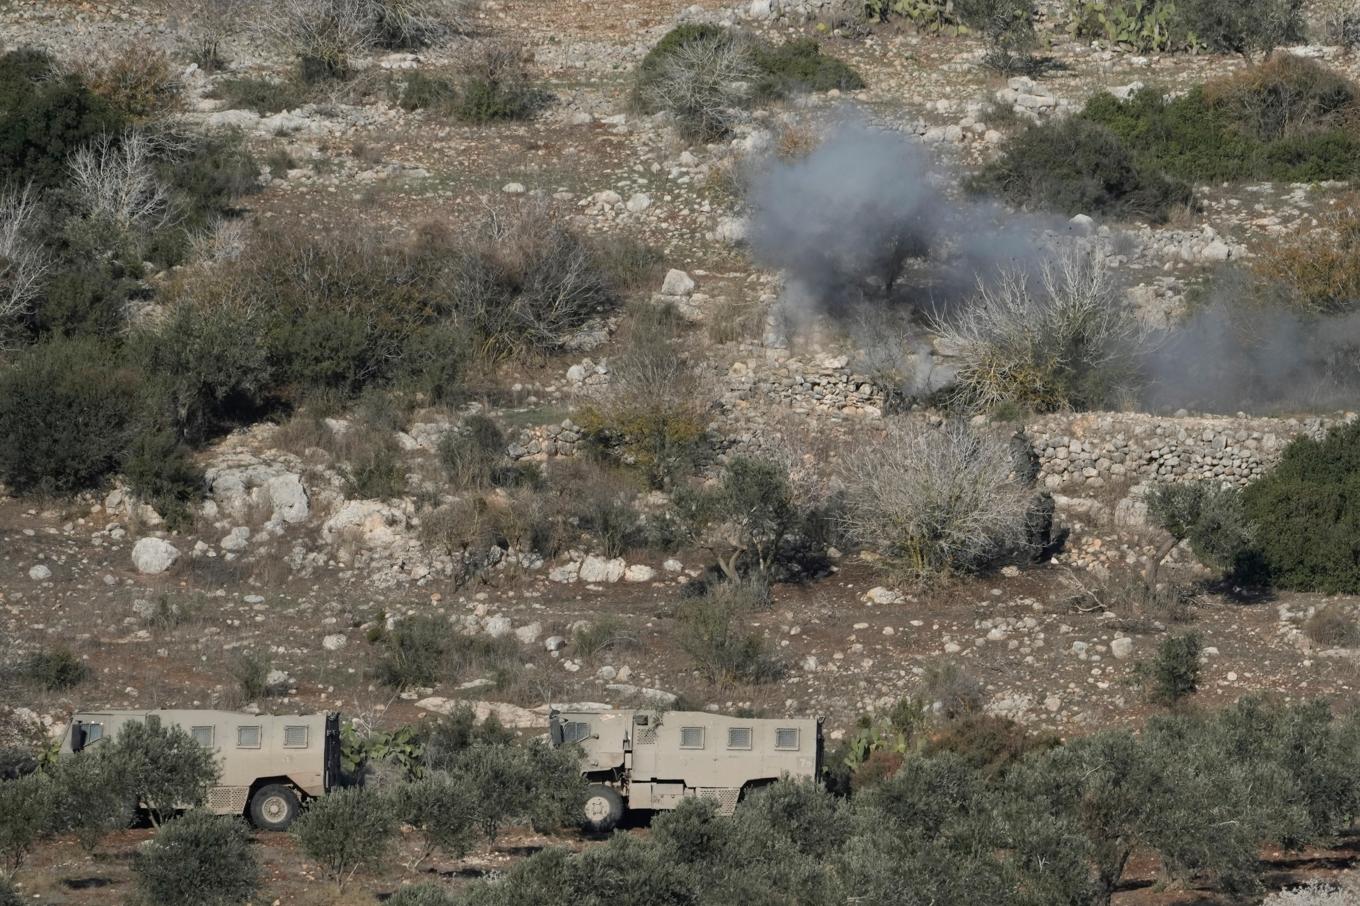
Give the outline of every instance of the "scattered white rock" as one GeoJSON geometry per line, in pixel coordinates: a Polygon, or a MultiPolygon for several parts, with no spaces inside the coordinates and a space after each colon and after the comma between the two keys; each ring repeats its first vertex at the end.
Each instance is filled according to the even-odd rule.
{"type": "Polygon", "coordinates": [[[170,543],[162,539],[153,537],[145,537],[138,540],[132,550],[133,564],[140,573],[147,575],[155,575],[163,573],[172,567],[177,561],[181,552],[170,543]]]}
{"type": "Polygon", "coordinates": [[[1127,658],[1132,654],[1134,647],[1134,639],[1127,637],[1120,637],[1111,641],[1110,646],[1111,654],[1117,659],[1123,660],[1127,658]]]}
{"type": "Polygon", "coordinates": [[[324,636],[322,642],[323,649],[327,651],[337,651],[346,647],[348,643],[347,635],[337,633],[324,636]]]}
{"type": "Polygon", "coordinates": [[[652,581],[655,577],[656,571],[653,567],[643,564],[631,564],[625,569],[623,577],[626,582],[640,583],[652,581]]]}
{"type": "Polygon", "coordinates": [[[52,573],[49,567],[39,564],[31,567],[28,572],[29,578],[35,581],[44,581],[52,577],[52,573]]]}
{"type": "Polygon", "coordinates": [[[667,273],[663,283],[661,294],[667,296],[688,296],[693,293],[696,288],[696,282],[684,271],[672,269],[667,273]]]}

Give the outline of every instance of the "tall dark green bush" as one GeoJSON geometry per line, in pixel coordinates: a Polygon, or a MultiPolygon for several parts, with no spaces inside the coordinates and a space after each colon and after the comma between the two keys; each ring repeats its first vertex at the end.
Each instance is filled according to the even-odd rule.
{"type": "Polygon", "coordinates": [[[1191,203],[1190,188],[1139,162],[1133,150],[1114,131],[1088,119],[1073,117],[1034,125],[1006,142],[999,157],[985,166],[968,184],[973,191],[995,194],[1017,207],[1055,211],[1069,216],[1081,213],[1163,222],[1175,207],[1191,203]]]}
{"type": "Polygon", "coordinates": [[[117,353],[109,346],[93,340],[53,340],[23,351],[0,375],[0,477],[15,490],[64,493],[91,487],[120,467],[127,454],[142,407],[142,378],[136,371],[117,361],[117,353]]]}
{"type": "Polygon", "coordinates": [[[0,115],[0,172],[21,185],[31,183],[42,188],[55,188],[66,180],[68,159],[76,150],[102,134],[117,134],[126,126],[121,116],[105,101],[94,94],[73,74],[50,79],[35,81],[22,77],[10,80],[4,87],[11,92],[0,115]]]}
{"type": "Polygon", "coordinates": [[[1200,656],[1204,646],[1196,633],[1188,633],[1184,635],[1170,637],[1162,642],[1152,660],[1139,665],[1139,670],[1146,684],[1149,698],[1152,702],[1170,707],[1178,705],[1191,695],[1197,692],[1201,670],[1200,656]]]}
{"type": "Polygon", "coordinates": [[[134,866],[137,888],[147,901],[165,906],[225,906],[249,901],[260,887],[260,866],[251,846],[249,833],[243,821],[237,818],[214,815],[197,809],[169,822],[137,855],[134,866]]]}
{"type": "Polygon", "coordinates": [[[429,686],[439,681],[446,667],[451,644],[452,629],[447,620],[433,616],[413,616],[399,620],[383,638],[384,652],[375,670],[377,679],[385,685],[400,689],[415,686],[429,686]]]}
{"type": "Polygon", "coordinates": [[[1360,421],[1334,428],[1321,440],[1300,436],[1286,448],[1278,465],[1243,491],[1244,510],[1257,529],[1257,549],[1270,581],[1282,588],[1329,593],[1360,594],[1360,421]]]}
{"type": "Polygon", "coordinates": [[[1304,32],[1301,0],[1177,0],[1177,9],[1187,29],[1212,50],[1226,53],[1270,55],[1276,47],[1302,39],[1304,32]]]}
{"type": "Polygon", "coordinates": [[[1185,181],[1206,182],[1264,179],[1291,182],[1348,179],[1360,172],[1360,138],[1353,126],[1360,114],[1360,87],[1342,74],[1314,61],[1279,54],[1265,62],[1208,82],[1174,99],[1151,87],[1122,102],[1107,94],[1097,94],[1087,104],[1081,116],[1110,128],[1132,148],[1141,164],[1185,181]]]}
{"type": "Polygon", "coordinates": [[[852,66],[837,58],[823,54],[820,45],[812,38],[792,40],[775,46],[756,45],[753,51],[753,60],[760,74],[753,88],[757,99],[773,99],[785,97],[799,92],[852,91],[864,88],[866,84],[863,78],[852,66]]]}

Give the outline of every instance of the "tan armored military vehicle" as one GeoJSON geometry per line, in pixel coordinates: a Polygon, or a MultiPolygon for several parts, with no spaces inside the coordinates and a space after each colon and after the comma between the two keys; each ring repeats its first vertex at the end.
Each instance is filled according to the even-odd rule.
{"type": "Polygon", "coordinates": [[[628,810],[670,810],[691,796],[716,798],[720,814],[731,815],[740,799],[754,789],[784,777],[816,779],[820,772],[823,739],[820,721],[809,719],[747,719],[700,712],[614,710],[610,711],[552,711],[548,731],[554,746],[577,744],[583,749],[582,774],[591,783],[585,809],[586,827],[601,833],[614,827],[628,810]]]}
{"type": "Polygon", "coordinates": [[[114,737],[125,724],[157,717],[163,724],[183,727],[197,742],[217,753],[221,770],[220,784],[209,791],[205,807],[217,814],[246,815],[257,828],[283,831],[297,817],[302,800],[326,794],[340,780],[340,738],[338,714],[275,716],[208,710],[108,711],[76,713],[61,742],[60,755],[68,756],[96,748],[102,741],[114,737]]]}

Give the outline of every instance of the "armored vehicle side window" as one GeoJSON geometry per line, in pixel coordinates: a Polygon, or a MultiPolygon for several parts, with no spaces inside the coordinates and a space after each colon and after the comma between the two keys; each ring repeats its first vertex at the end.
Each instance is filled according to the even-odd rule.
{"type": "Polygon", "coordinates": [[[237,748],[261,748],[261,728],[257,725],[237,727],[237,748]]]}
{"type": "Polygon", "coordinates": [[[85,745],[103,738],[103,725],[98,723],[85,723],[81,725],[85,735],[85,745]]]}
{"type": "Polygon", "coordinates": [[[705,745],[705,732],[703,727],[681,727],[680,749],[703,749],[705,745]]]}
{"type": "Polygon", "coordinates": [[[308,745],[308,728],[305,726],[285,726],[283,745],[287,748],[306,748],[308,745]]]}
{"type": "Polygon", "coordinates": [[[193,726],[190,731],[191,735],[196,742],[207,748],[211,748],[214,746],[215,728],[212,726],[193,726]]]}
{"type": "Polygon", "coordinates": [[[590,723],[582,721],[569,721],[565,723],[563,730],[565,743],[571,743],[589,739],[591,736],[590,723]]]}
{"type": "Polygon", "coordinates": [[[776,733],[775,748],[779,750],[798,750],[800,747],[800,734],[798,728],[777,728],[776,733]]]}
{"type": "Polygon", "coordinates": [[[748,750],[752,748],[752,729],[748,727],[731,727],[728,731],[728,749],[735,749],[748,750]]]}

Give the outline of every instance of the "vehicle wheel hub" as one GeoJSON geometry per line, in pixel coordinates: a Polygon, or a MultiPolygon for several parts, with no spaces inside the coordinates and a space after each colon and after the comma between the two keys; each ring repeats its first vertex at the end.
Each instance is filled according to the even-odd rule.
{"type": "Polygon", "coordinates": [[[606,798],[602,796],[593,796],[588,799],[585,804],[585,813],[587,818],[597,821],[602,820],[608,817],[610,813],[610,804],[606,798]]]}
{"type": "Polygon", "coordinates": [[[288,809],[287,803],[282,797],[272,796],[263,801],[262,812],[266,819],[273,823],[283,819],[287,815],[288,809]]]}

